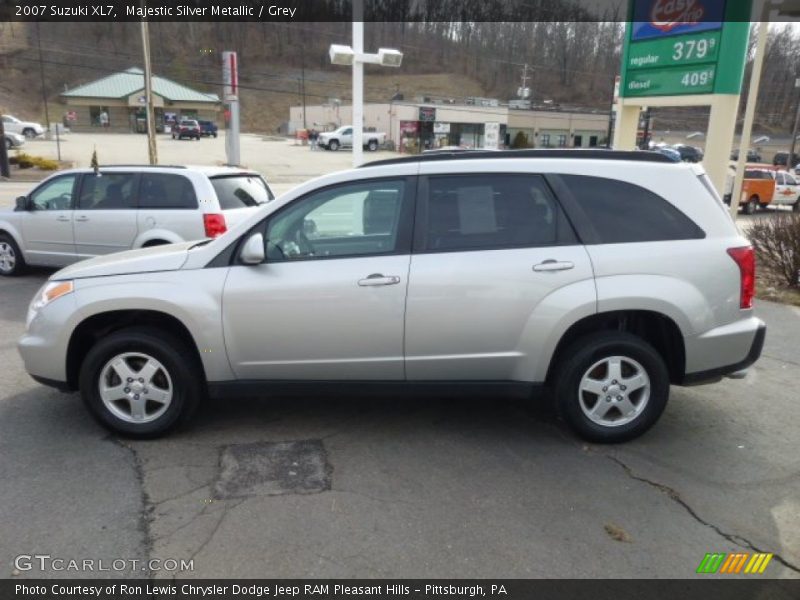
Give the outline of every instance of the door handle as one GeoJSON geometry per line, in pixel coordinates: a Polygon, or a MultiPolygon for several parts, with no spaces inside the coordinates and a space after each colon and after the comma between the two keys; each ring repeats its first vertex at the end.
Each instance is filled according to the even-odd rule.
{"type": "Polygon", "coordinates": [[[537,272],[547,272],[567,270],[574,268],[574,263],[569,261],[557,261],[553,259],[548,259],[533,266],[533,270],[537,272]]]}
{"type": "Polygon", "coordinates": [[[60,222],[67,222],[70,220],[69,217],[65,216],[61,215],[63,216],[58,216],[56,220],[60,222]]]}
{"type": "Polygon", "coordinates": [[[75,221],[80,222],[85,222],[89,220],[89,219],[87,216],[83,215],[75,218],[75,221]]]}
{"type": "Polygon", "coordinates": [[[385,276],[379,273],[373,273],[366,278],[358,280],[358,285],[363,287],[374,286],[379,286],[394,285],[400,283],[400,277],[396,276],[385,276]]]}

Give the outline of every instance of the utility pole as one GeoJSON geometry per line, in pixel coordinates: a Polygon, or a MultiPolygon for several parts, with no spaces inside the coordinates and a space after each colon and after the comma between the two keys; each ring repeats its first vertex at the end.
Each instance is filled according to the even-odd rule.
{"type": "Polygon", "coordinates": [[[46,86],[43,64],[43,59],[41,43],[40,29],[39,22],[35,21],[36,29],[39,61],[41,84],[41,89],[42,97],[45,113],[45,118],[47,127],[46,131],[49,133],[50,125],[46,86]]]}
{"type": "Polygon", "coordinates": [[[4,125],[1,118],[0,121],[0,140],[3,140],[0,143],[0,177],[10,178],[10,169],[8,159],[8,154],[5,140],[4,129],[4,125]]]}
{"type": "MultiPolygon", "coordinates": [[[[352,144],[353,166],[358,168],[363,162],[363,81],[364,63],[357,59],[352,62],[352,126],[353,140],[352,144]]],[[[352,0],[352,48],[357,58],[364,54],[363,42],[364,30],[363,17],[364,13],[363,0],[352,0]]]]}
{"type": "Polygon", "coordinates": [[[305,70],[304,49],[304,45],[301,44],[301,91],[302,99],[303,121],[303,129],[307,129],[306,118],[306,104],[305,81],[305,70]]]}
{"type": "Polygon", "coordinates": [[[146,120],[149,164],[154,165],[158,164],[153,100],[152,89],[152,77],[150,55],[149,30],[147,20],[143,19],[141,23],[141,28],[144,59],[145,94],[146,110],[146,120]]]}
{"type": "MultiPolygon", "coordinates": [[[[793,160],[796,144],[796,139],[798,135],[798,129],[800,125],[800,97],[798,100],[794,124],[792,132],[792,136],[789,153],[787,157],[787,171],[788,171],[794,168],[793,160]]],[[[795,89],[800,88],[800,78],[795,78],[795,89]]]]}
{"type": "MultiPolygon", "coordinates": [[[[46,82],[44,73],[40,31],[38,20],[36,26],[38,52],[43,103],[45,111],[46,129],[46,136],[49,140],[50,132],[50,123],[46,87],[46,82]]],[[[58,161],[61,162],[59,127],[58,123],[56,123],[56,132],[57,154],[58,161]]]]}

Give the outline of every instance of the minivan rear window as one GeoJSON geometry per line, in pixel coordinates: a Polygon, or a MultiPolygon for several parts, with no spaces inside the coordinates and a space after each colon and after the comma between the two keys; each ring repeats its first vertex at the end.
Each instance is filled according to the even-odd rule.
{"type": "Polygon", "coordinates": [[[239,175],[219,176],[210,179],[218,198],[222,210],[226,210],[256,206],[273,200],[274,196],[271,190],[263,178],[255,174],[243,174],[239,175]]]}

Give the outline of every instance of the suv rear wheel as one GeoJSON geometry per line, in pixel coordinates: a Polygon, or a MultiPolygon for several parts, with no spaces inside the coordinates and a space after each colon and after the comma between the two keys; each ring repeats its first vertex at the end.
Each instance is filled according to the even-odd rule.
{"type": "Polygon", "coordinates": [[[96,419],[106,427],[125,436],[143,438],[158,437],[190,418],[205,390],[201,369],[192,358],[193,352],[180,339],[161,331],[142,327],[121,330],[103,338],[91,348],[82,364],[79,381],[82,398],[96,419]]]}
{"type": "Polygon", "coordinates": [[[669,394],[669,374],[663,359],[652,346],[637,336],[621,332],[600,332],[582,338],[571,345],[563,354],[563,362],[559,365],[555,381],[555,395],[558,412],[571,428],[586,440],[602,443],[617,443],[637,437],[645,432],[658,420],[666,405],[669,394]]]}

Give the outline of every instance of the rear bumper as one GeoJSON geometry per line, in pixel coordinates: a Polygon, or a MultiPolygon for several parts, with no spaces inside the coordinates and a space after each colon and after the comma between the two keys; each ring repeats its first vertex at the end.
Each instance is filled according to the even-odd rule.
{"type": "MultiPolygon", "coordinates": [[[[744,375],[743,371],[756,362],[760,356],[763,348],[766,334],[766,325],[761,321],[757,319],[758,324],[746,355],[742,360],[724,366],[688,373],[683,378],[679,384],[689,386],[715,382],[725,376],[731,376],[735,378],[740,378],[744,375]]],[[[727,342],[727,340],[723,338],[715,341],[727,342]]]]}

